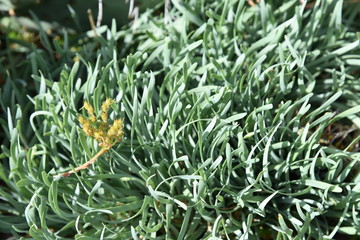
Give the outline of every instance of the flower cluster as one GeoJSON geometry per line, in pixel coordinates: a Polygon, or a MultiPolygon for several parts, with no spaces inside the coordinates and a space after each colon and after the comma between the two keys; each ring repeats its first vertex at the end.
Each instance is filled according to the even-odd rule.
{"type": "Polygon", "coordinates": [[[107,150],[109,149],[118,142],[122,140],[124,134],[123,131],[123,119],[116,119],[111,126],[108,122],[108,112],[110,105],[114,103],[114,100],[108,98],[102,103],[100,115],[101,117],[99,120],[95,114],[93,106],[86,101],[85,100],[83,108],[87,111],[88,117],[84,117],[83,115],[79,115],[78,119],[81,124],[84,131],[88,136],[92,137],[98,141],[99,146],[107,150]]]}

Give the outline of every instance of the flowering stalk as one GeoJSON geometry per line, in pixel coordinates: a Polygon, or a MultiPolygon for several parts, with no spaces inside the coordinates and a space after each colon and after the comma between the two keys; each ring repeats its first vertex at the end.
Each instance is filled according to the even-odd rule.
{"type": "MultiPolygon", "coordinates": [[[[88,112],[88,117],[82,116],[84,115],[79,115],[78,119],[82,127],[84,132],[89,136],[97,140],[101,149],[96,155],[87,162],[81,166],[77,167],[73,170],[59,174],[65,177],[67,177],[74,173],[87,168],[97,160],[100,156],[106,152],[113,146],[118,142],[122,140],[123,136],[123,119],[118,119],[114,120],[113,124],[109,126],[108,119],[108,110],[113,102],[114,104],[114,100],[108,98],[102,103],[101,110],[101,119],[98,119],[96,116],[92,105],[85,101],[83,107],[88,112]]],[[[55,178],[60,175],[54,175],[55,178]]]]}

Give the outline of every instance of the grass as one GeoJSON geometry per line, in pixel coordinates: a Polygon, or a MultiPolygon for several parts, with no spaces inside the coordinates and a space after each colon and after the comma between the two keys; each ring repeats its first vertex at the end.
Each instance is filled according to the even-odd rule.
{"type": "Polygon", "coordinates": [[[32,239],[288,239],[334,239],[344,236],[350,238],[359,235],[360,180],[359,167],[359,102],[359,73],[360,57],[357,14],[360,5],[347,1],[316,1],[314,5],[292,1],[281,4],[276,1],[262,1],[252,8],[246,1],[189,1],[171,1],[171,7],[164,12],[163,6],[145,11],[129,25],[118,30],[115,22],[100,36],[91,38],[79,51],[74,62],[69,61],[56,73],[57,67],[47,66],[47,72],[37,72],[37,64],[30,62],[34,81],[26,79],[26,88],[32,82],[35,86],[25,99],[18,91],[28,91],[13,84],[17,79],[10,74],[2,91],[3,105],[3,118],[1,122],[6,140],[2,146],[0,202],[0,232],[11,232],[15,238],[32,239]],[[97,112],[106,98],[115,99],[109,120],[124,119],[124,139],[104,154],[91,166],[66,178],[52,178],[55,174],[71,170],[85,163],[101,150],[97,142],[84,133],[77,119],[84,100],[88,101],[97,112]]]}

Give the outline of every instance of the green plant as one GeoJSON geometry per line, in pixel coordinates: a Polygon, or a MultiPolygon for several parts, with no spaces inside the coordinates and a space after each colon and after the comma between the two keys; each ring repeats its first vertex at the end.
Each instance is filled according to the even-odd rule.
{"type": "Polygon", "coordinates": [[[85,60],[86,51],[78,53],[79,62],[63,67],[57,81],[42,75],[33,74],[40,87],[35,96],[29,98],[34,109],[28,120],[22,118],[22,108],[14,104],[2,126],[8,130],[9,147],[3,146],[1,178],[4,183],[1,189],[1,231],[11,231],[16,238],[53,239],[315,239],[346,237],[356,237],[359,233],[360,182],[359,159],[359,67],[358,11],[360,6],[346,1],[317,1],[313,6],[293,1],[282,3],[275,1],[262,1],[253,8],[245,1],[173,1],[170,8],[148,10],[126,28],[118,31],[115,21],[104,34],[92,39],[99,55],[94,62],[94,52],[85,60]],[[80,166],[102,149],[92,138],[86,137],[78,124],[77,111],[84,101],[91,102],[96,116],[100,116],[101,100],[109,97],[114,99],[112,120],[118,115],[123,121],[124,139],[99,157],[95,164],[66,178],[52,178],[56,170],[64,171],[73,165],[80,166]],[[34,140],[28,144],[22,134],[29,125],[34,133],[34,140]],[[341,138],[341,145],[333,134],[350,137],[349,141],[341,138]]]}
{"type": "Polygon", "coordinates": [[[100,156],[106,152],[117,143],[122,140],[123,136],[123,123],[122,119],[118,119],[114,120],[113,124],[109,126],[108,119],[108,110],[111,104],[115,103],[113,100],[108,98],[102,103],[101,110],[101,118],[99,121],[95,115],[93,106],[85,101],[83,108],[87,111],[89,117],[87,118],[82,115],[79,115],[78,119],[81,124],[84,131],[87,135],[93,138],[98,142],[101,149],[97,154],[84,164],[78,167],[73,170],[61,174],[62,176],[67,177],[74,173],[87,168],[97,160],[100,156]]]}

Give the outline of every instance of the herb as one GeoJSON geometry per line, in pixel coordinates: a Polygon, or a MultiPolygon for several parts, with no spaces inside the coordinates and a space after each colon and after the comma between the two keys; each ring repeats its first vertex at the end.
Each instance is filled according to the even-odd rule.
{"type": "MultiPolygon", "coordinates": [[[[114,100],[108,98],[102,103],[101,110],[101,119],[99,120],[95,115],[93,106],[86,101],[84,103],[83,107],[87,110],[88,117],[84,117],[83,115],[79,115],[78,119],[82,126],[84,132],[89,136],[97,140],[101,149],[93,158],[84,164],[78,167],[73,170],[61,174],[62,176],[67,177],[73,173],[87,168],[97,160],[100,156],[106,152],[117,143],[121,141],[124,135],[123,128],[123,119],[118,119],[114,120],[113,124],[109,126],[108,119],[108,110],[110,105],[114,103],[114,100]]],[[[58,175],[53,176],[57,177],[58,175]]]]}

